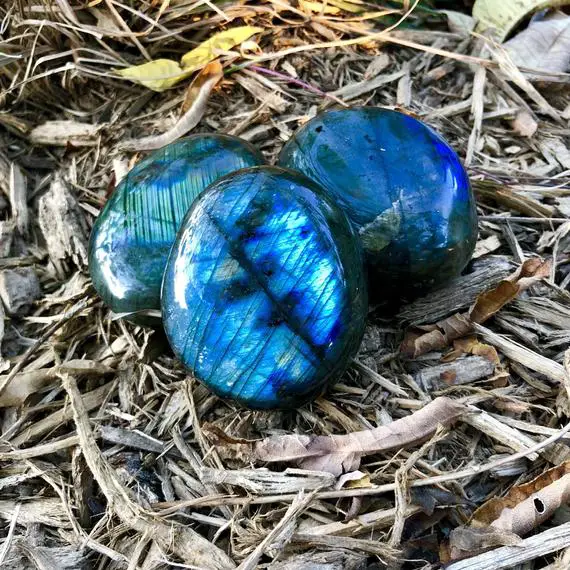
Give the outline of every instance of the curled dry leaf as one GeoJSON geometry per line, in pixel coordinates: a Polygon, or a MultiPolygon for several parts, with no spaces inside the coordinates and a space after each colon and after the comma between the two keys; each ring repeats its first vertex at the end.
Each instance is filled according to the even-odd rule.
{"type": "Polygon", "coordinates": [[[481,527],[490,526],[522,536],[526,534],[553,515],[555,510],[570,500],[570,460],[543,473],[528,483],[513,487],[505,497],[494,497],[473,513],[471,527],[481,527]]]}
{"type": "Polygon", "coordinates": [[[448,427],[467,411],[465,406],[449,398],[438,397],[421,409],[408,416],[395,421],[390,424],[373,429],[342,435],[314,436],[304,435],[279,435],[256,441],[233,439],[215,426],[208,424],[203,427],[204,432],[218,448],[221,454],[248,462],[292,462],[305,469],[329,472],[336,476],[358,469],[361,456],[399,448],[408,447],[429,439],[441,425],[448,427]]]}
{"type": "Polygon", "coordinates": [[[189,88],[183,105],[187,110],[173,128],[161,134],[123,142],[122,148],[132,150],[152,150],[160,148],[176,140],[187,133],[199,123],[206,109],[208,99],[213,89],[223,76],[222,66],[218,60],[208,64],[196,77],[189,88]]]}
{"type": "Polygon", "coordinates": [[[450,534],[449,543],[442,561],[446,563],[466,558],[474,554],[500,546],[515,546],[520,543],[522,539],[516,534],[496,528],[488,528],[459,527],[452,530],[450,534]]]}
{"type": "Polygon", "coordinates": [[[546,7],[551,7],[567,5],[569,0],[520,0],[514,1],[492,0],[476,0],[473,7],[472,14],[477,21],[476,32],[482,32],[490,28],[494,30],[496,37],[500,42],[504,41],[515,28],[526,18],[535,12],[546,7]]]}
{"type": "Polygon", "coordinates": [[[566,462],[543,473],[528,483],[514,487],[503,497],[493,497],[474,512],[469,526],[456,528],[450,535],[449,554],[451,561],[468,557],[497,546],[514,545],[521,541],[521,537],[525,535],[552,516],[557,509],[568,502],[570,498],[570,461],[566,462]]]}
{"type": "Polygon", "coordinates": [[[494,364],[496,366],[500,364],[499,356],[494,346],[480,342],[475,336],[470,336],[465,338],[457,339],[453,342],[453,351],[443,359],[446,361],[452,360],[463,354],[469,354],[483,357],[494,364]]]}
{"type": "Polygon", "coordinates": [[[540,280],[550,275],[551,266],[550,261],[544,261],[538,258],[532,258],[527,260],[511,275],[500,282],[493,288],[479,295],[469,311],[452,315],[443,320],[431,325],[420,326],[407,332],[401,347],[401,351],[404,355],[414,358],[432,351],[441,350],[454,341],[472,332],[474,323],[481,324],[498,312],[501,308],[514,299],[523,291],[540,280]]]}
{"type": "Polygon", "coordinates": [[[506,48],[512,60],[516,65],[548,72],[566,72],[570,66],[570,16],[560,18],[552,18],[532,23],[527,28],[505,43],[506,48]]]}

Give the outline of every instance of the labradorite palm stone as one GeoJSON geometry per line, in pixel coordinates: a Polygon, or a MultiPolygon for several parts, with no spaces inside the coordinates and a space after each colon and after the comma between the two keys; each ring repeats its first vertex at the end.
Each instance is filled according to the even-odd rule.
{"type": "Polygon", "coordinates": [[[359,233],[367,261],[371,296],[387,291],[404,293],[427,289],[438,285],[458,275],[471,258],[476,240],[477,224],[475,204],[467,175],[456,153],[434,130],[414,118],[398,112],[371,107],[324,112],[299,129],[282,150],[278,164],[298,170],[321,185],[345,211],[359,233]]]}
{"type": "MultiPolygon", "coordinates": [[[[237,169],[263,164],[263,159],[257,150],[248,143],[236,137],[213,134],[200,134],[182,139],[155,152],[137,164],[120,183],[96,220],[92,231],[89,250],[89,269],[94,287],[107,305],[116,313],[132,313],[160,309],[160,288],[168,254],[184,216],[195,199],[211,182],[237,169]]],[[[143,317],[140,322],[149,323],[143,317]]]]}
{"type": "Polygon", "coordinates": [[[358,349],[363,334],[367,305],[363,260],[359,243],[343,211],[312,182],[296,172],[272,167],[257,167],[234,173],[211,185],[194,204],[184,221],[171,252],[164,277],[162,293],[162,311],[164,328],[175,354],[195,376],[219,396],[232,399],[252,408],[296,407],[320,393],[330,380],[338,378],[358,349]]]}

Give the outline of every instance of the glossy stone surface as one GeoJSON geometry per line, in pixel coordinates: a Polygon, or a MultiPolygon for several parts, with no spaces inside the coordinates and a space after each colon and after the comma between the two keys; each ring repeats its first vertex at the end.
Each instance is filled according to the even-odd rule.
{"type": "Polygon", "coordinates": [[[467,175],[456,153],[434,130],[412,117],[393,111],[372,107],[347,109],[322,113],[298,130],[282,150],[278,164],[298,170],[319,183],[345,211],[360,234],[369,270],[369,293],[374,298],[384,292],[406,293],[430,288],[458,275],[472,256],[477,234],[477,224],[475,204],[467,175]]]}
{"type": "Polygon", "coordinates": [[[367,299],[362,255],[359,242],[343,212],[312,182],[297,173],[273,167],[258,167],[238,172],[215,183],[196,201],[182,225],[168,262],[163,282],[162,309],[164,328],[175,354],[195,376],[221,397],[234,399],[251,408],[295,407],[319,394],[329,380],[337,379],[358,349],[363,333],[367,309],[367,299]]]}
{"type": "MultiPolygon", "coordinates": [[[[160,289],[164,270],[169,252],[184,216],[195,199],[209,184],[222,176],[241,168],[263,164],[263,159],[257,150],[247,142],[232,136],[212,134],[201,134],[182,139],[159,150],[138,163],[120,183],[96,220],[91,237],[89,251],[89,268],[94,287],[107,305],[116,313],[128,313],[160,308],[160,289]]],[[[148,322],[143,317],[138,322],[148,322]]]]}

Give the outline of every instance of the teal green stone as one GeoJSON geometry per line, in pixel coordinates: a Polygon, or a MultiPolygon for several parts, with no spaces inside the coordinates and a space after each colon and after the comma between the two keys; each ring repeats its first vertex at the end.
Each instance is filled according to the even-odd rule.
{"type": "Polygon", "coordinates": [[[257,167],[236,172],[211,185],[195,202],[183,223],[171,252],[164,277],[162,296],[163,326],[173,351],[195,377],[221,397],[233,399],[251,408],[290,408],[299,406],[322,392],[328,383],[338,379],[358,350],[363,334],[368,307],[363,258],[359,242],[345,214],[316,184],[298,173],[274,167],[257,167]]]}
{"type": "Polygon", "coordinates": [[[298,170],[321,185],[345,211],[360,235],[368,267],[370,296],[376,298],[383,292],[402,294],[433,288],[460,274],[470,259],[474,249],[477,233],[477,220],[475,202],[467,174],[458,156],[448,143],[429,126],[410,116],[394,111],[372,107],[337,110],[322,113],[299,129],[284,147],[279,158],[280,165],[298,170]]]}
{"type": "MultiPolygon", "coordinates": [[[[200,134],[179,140],[157,151],[138,163],[119,184],[96,220],[91,235],[89,250],[89,269],[94,287],[108,307],[116,313],[132,313],[160,309],[160,287],[169,252],[185,214],[199,194],[211,183],[225,175],[242,168],[263,164],[263,158],[257,150],[247,142],[236,137],[216,134],[200,134]]],[[[139,322],[146,322],[146,318],[140,318],[139,322]]]]}

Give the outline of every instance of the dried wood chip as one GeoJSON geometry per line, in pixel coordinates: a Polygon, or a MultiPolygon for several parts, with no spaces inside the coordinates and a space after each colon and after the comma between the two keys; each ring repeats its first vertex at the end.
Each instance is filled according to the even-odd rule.
{"type": "Polygon", "coordinates": [[[29,267],[23,267],[14,269],[7,269],[0,271],[0,299],[3,303],[7,313],[13,316],[22,316],[26,314],[31,310],[33,302],[39,298],[41,293],[40,284],[37,276],[33,268],[29,267]]]}
{"type": "Polygon", "coordinates": [[[522,563],[536,559],[570,546],[570,521],[520,541],[514,546],[504,546],[485,553],[446,565],[446,570],[476,570],[491,569],[496,570],[511,569],[522,563]]]}
{"type": "Polygon", "coordinates": [[[433,292],[403,307],[398,316],[402,321],[414,326],[438,321],[450,314],[470,306],[476,299],[479,294],[495,285],[510,274],[513,266],[507,258],[502,256],[491,257],[479,260],[474,266],[473,272],[457,278],[446,287],[433,292]]]}
{"type": "Polygon", "coordinates": [[[282,493],[297,493],[301,490],[305,491],[331,487],[335,484],[335,477],[329,473],[325,472],[311,471],[299,469],[288,469],[283,472],[276,472],[265,469],[241,469],[227,470],[202,467],[199,473],[201,481],[205,484],[217,484],[234,485],[259,495],[270,495],[282,493]]]}
{"type": "Polygon", "coordinates": [[[94,146],[97,144],[98,132],[101,126],[68,120],[57,120],[55,121],[49,121],[34,128],[29,135],[30,140],[33,144],[53,146],[66,146],[71,145],[76,147],[89,146],[94,146]]]}
{"type": "Polygon", "coordinates": [[[317,551],[301,554],[291,556],[282,561],[274,562],[271,566],[271,570],[363,570],[367,567],[365,555],[359,553],[339,550],[321,552],[317,551]]]}
{"type": "Polygon", "coordinates": [[[47,526],[59,528],[69,528],[71,525],[65,507],[59,498],[43,498],[39,497],[21,503],[14,500],[0,500],[0,518],[11,521],[18,508],[18,522],[21,524],[35,524],[39,523],[47,526]]]}
{"type": "Polygon", "coordinates": [[[49,191],[39,199],[38,210],[39,224],[45,238],[49,255],[55,266],[63,273],[61,262],[70,257],[75,265],[80,268],[87,266],[87,245],[89,232],[84,212],[79,206],[76,200],[62,176],[57,174],[51,184],[49,191]]]}
{"type": "Polygon", "coordinates": [[[12,209],[12,217],[18,230],[21,235],[26,235],[29,223],[29,217],[27,201],[27,181],[22,171],[16,163],[12,162],[10,166],[9,193],[9,197],[12,209]]]}
{"type": "Polygon", "coordinates": [[[438,389],[452,385],[458,385],[470,383],[491,376],[494,372],[495,367],[494,363],[485,358],[478,356],[471,356],[473,357],[462,358],[450,363],[446,363],[426,368],[415,374],[414,379],[424,390],[428,391],[434,389],[438,389]]]}

